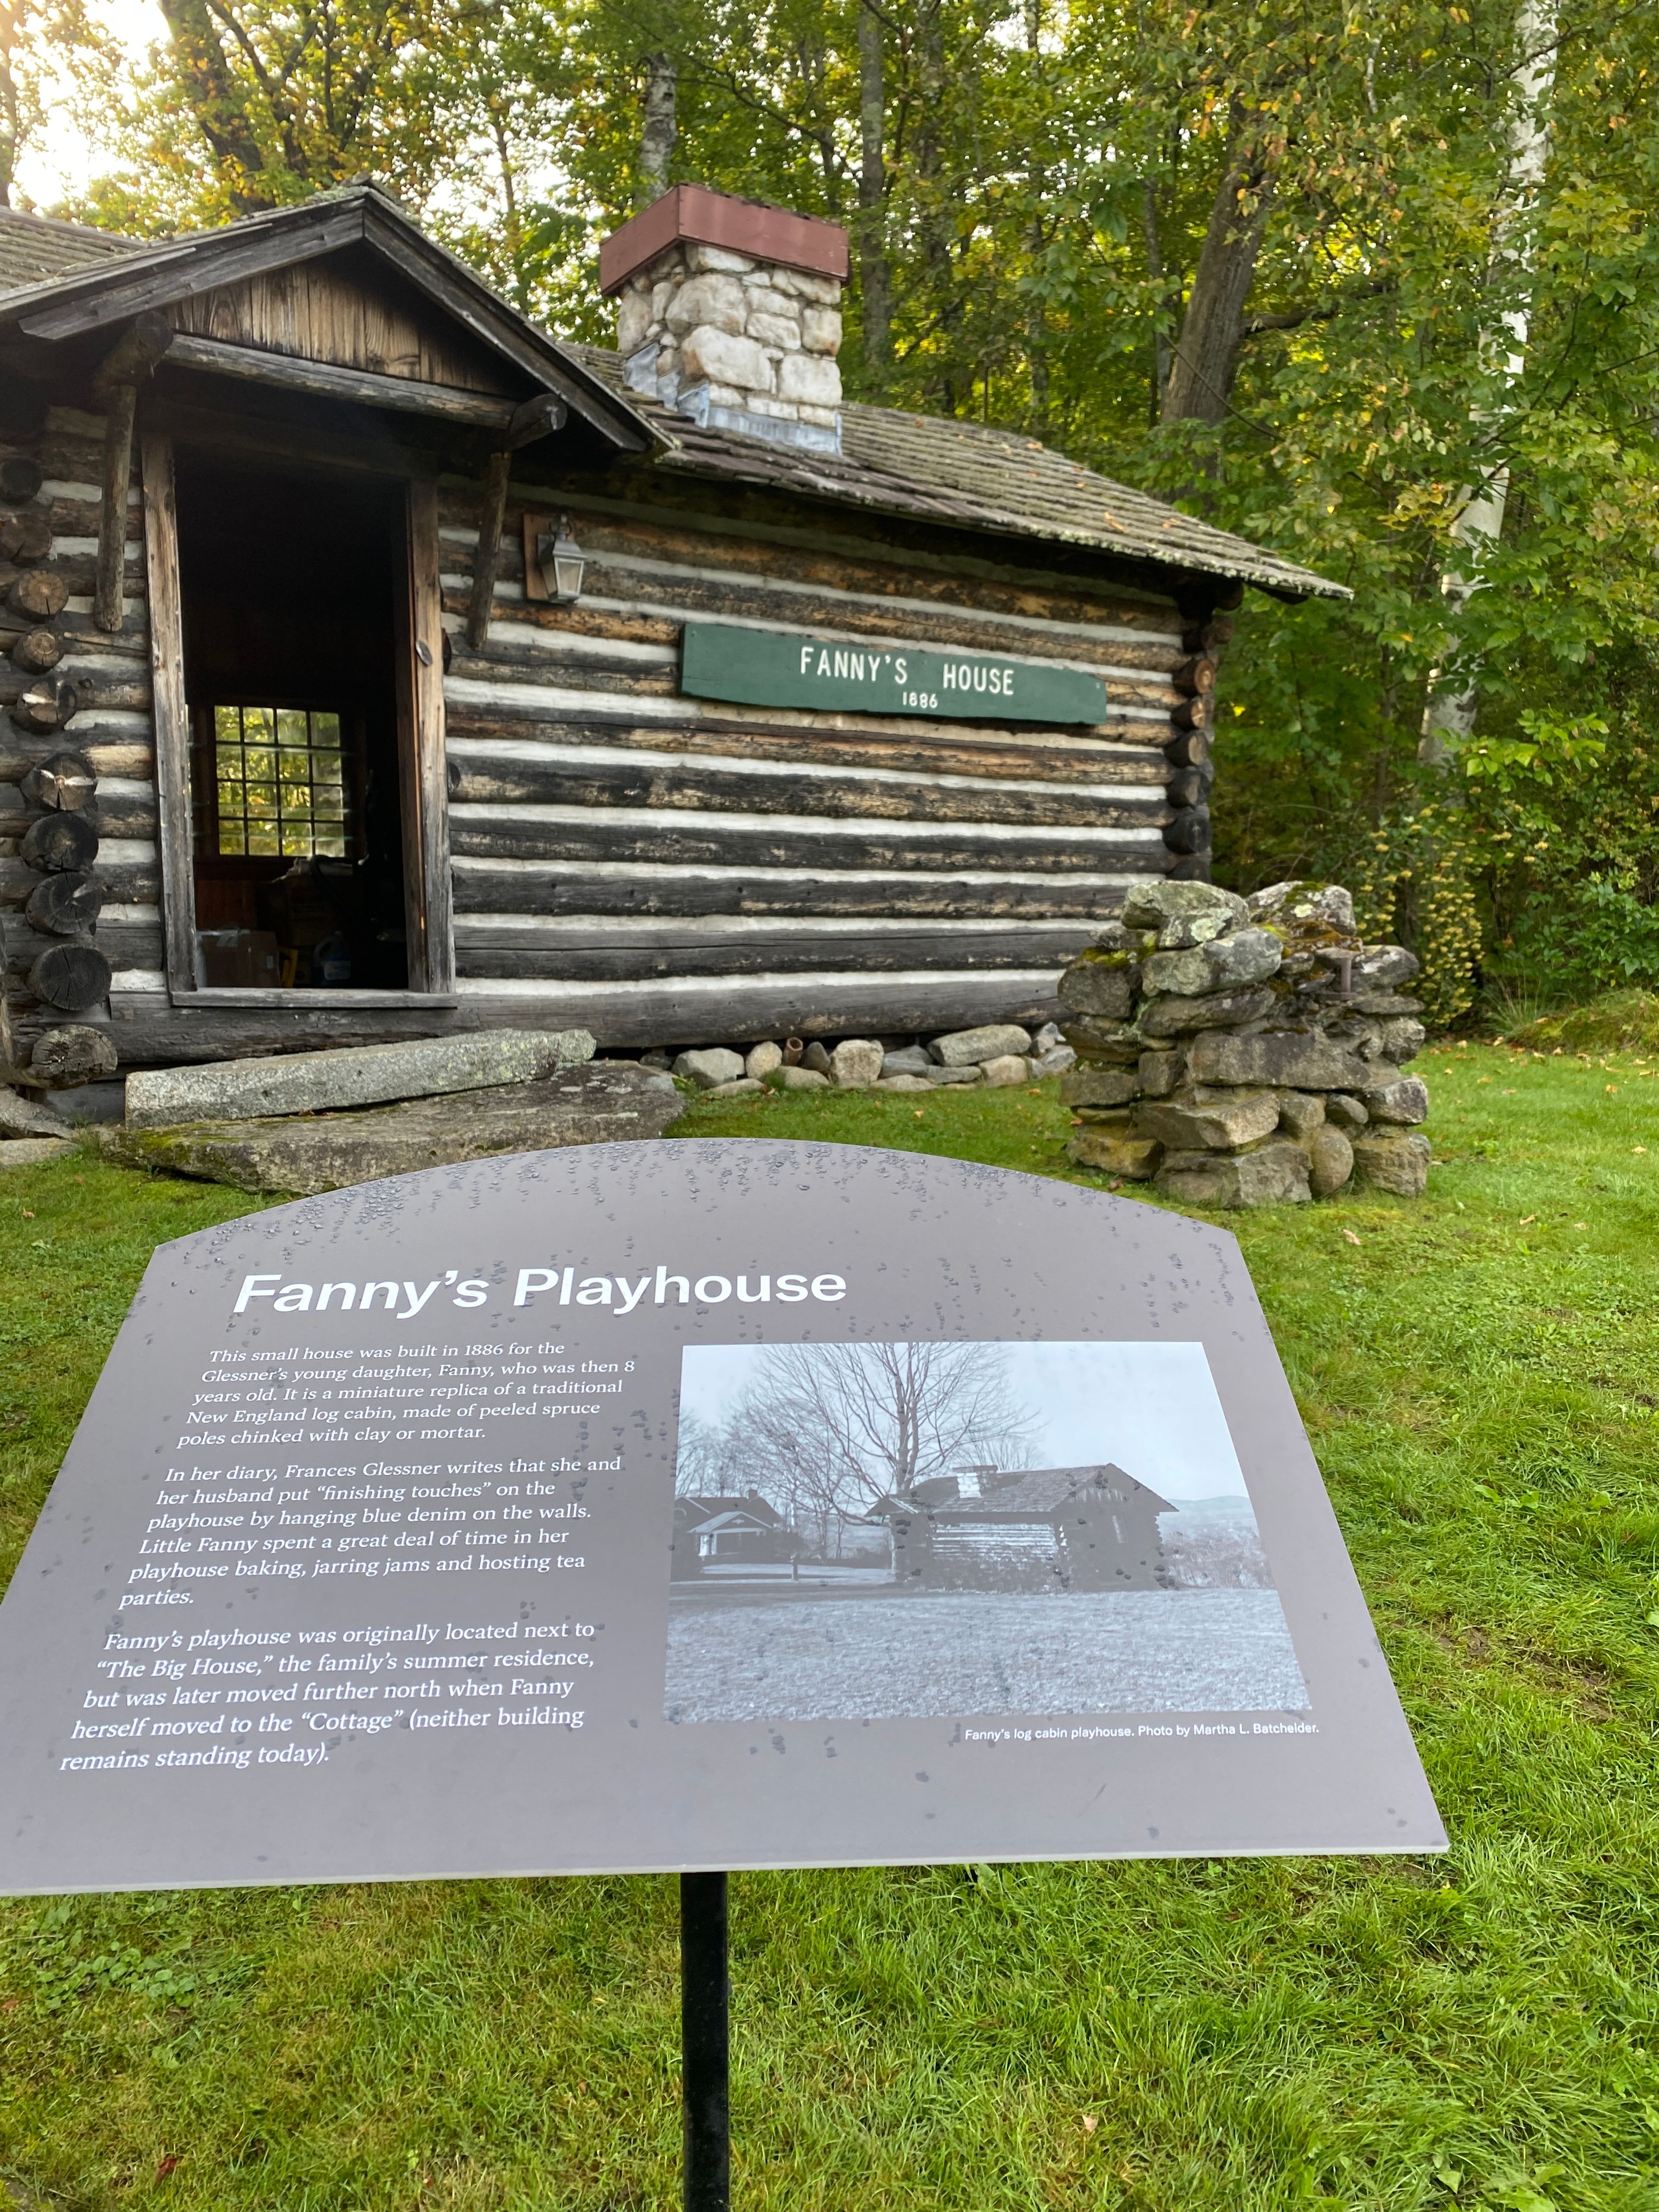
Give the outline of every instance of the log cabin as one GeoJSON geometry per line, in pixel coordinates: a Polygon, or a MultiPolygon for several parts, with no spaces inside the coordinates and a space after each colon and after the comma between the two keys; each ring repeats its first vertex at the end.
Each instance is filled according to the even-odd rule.
{"type": "Polygon", "coordinates": [[[1094,1593],[1166,1587],[1159,1517],[1180,1510],[1112,1462],[1088,1466],[1006,1472],[975,1468],[980,1487],[965,1495],[955,1476],[937,1477],[877,1503],[868,1517],[884,1525],[889,1534],[894,1579],[903,1589],[1094,1593]]]}
{"type": "Polygon", "coordinates": [[[842,401],[836,359],[848,240],[836,225],[681,185],[605,242],[600,282],[617,302],[617,350],[558,341],[515,312],[374,185],[358,184],[202,234],[150,242],[0,210],[0,918],[13,1064],[65,1022],[102,1029],[127,1069],[507,1025],[588,1028],[605,1048],[928,1031],[1054,1014],[1057,973],[1137,878],[1206,873],[1215,664],[1247,586],[1290,601],[1345,588],[1004,429],[842,401]]]}

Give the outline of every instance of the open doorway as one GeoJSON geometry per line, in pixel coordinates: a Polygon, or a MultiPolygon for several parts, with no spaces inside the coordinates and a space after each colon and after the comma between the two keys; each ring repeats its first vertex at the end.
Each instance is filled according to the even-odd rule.
{"type": "Polygon", "coordinates": [[[176,472],[185,690],[189,709],[191,837],[198,986],[405,990],[410,985],[406,890],[411,869],[401,799],[399,654],[406,653],[409,556],[404,487],[393,480],[277,471],[180,451],[176,472]]]}

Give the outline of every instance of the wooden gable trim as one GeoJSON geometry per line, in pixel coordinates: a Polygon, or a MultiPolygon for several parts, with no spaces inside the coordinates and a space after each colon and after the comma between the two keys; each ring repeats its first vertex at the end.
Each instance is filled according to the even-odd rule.
{"type": "Polygon", "coordinates": [[[362,242],[485,345],[566,403],[625,452],[650,453],[657,441],[635,411],[495,297],[458,259],[436,246],[382,198],[366,188],[342,202],[313,203],[275,216],[257,216],[187,243],[124,258],[112,270],[98,270],[52,287],[38,305],[15,310],[18,331],[37,339],[59,342],[252,276],[362,242]]]}
{"type": "Polygon", "coordinates": [[[548,341],[545,346],[518,330],[484,294],[481,300],[459,276],[464,265],[439,252],[420,233],[392,225],[380,210],[368,210],[364,239],[437,304],[541,384],[560,396],[625,451],[644,453],[653,450],[658,441],[635,411],[568,364],[548,341]]]}
{"type": "Polygon", "coordinates": [[[498,351],[430,302],[368,246],[265,271],[176,303],[172,317],[179,330],[191,336],[270,354],[507,400],[522,395],[521,373],[498,351]]]}
{"type": "Polygon", "coordinates": [[[219,288],[264,270],[334,252],[362,238],[363,222],[360,206],[334,210],[310,229],[271,231],[239,236],[234,228],[212,239],[156,257],[141,256],[142,267],[123,280],[117,275],[99,270],[73,298],[46,303],[19,316],[18,327],[29,336],[52,341],[75,337],[126,319],[151,307],[164,307],[180,299],[219,288]]]}

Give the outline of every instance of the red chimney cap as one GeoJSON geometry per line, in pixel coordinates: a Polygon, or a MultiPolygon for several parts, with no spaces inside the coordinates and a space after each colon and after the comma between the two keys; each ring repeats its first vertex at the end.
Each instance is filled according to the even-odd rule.
{"type": "Polygon", "coordinates": [[[607,295],[621,289],[630,276],[680,240],[716,246],[755,258],[846,281],[849,270],[848,231],[841,225],[690,183],[678,185],[601,242],[600,287],[607,295]]]}

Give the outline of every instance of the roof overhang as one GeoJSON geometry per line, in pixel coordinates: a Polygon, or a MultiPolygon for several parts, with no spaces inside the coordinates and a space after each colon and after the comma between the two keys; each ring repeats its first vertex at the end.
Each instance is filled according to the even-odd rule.
{"type": "Polygon", "coordinates": [[[500,298],[456,257],[428,238],[393,200],[371,184],[348,187],[289,208],[243,219],[221,229],[143,248],[10,296],[0,304],[0,327],[40,343],[55,345],[119,326],[133,318],[265,271],[283,269],[355,246],[364,246],[434,305],[544,390],[553,393],[622,452],[648,453],[659,442],[651,427],[626,401],[500,298]]]}

